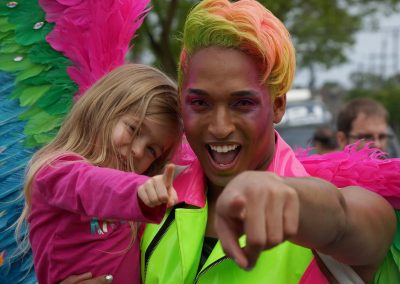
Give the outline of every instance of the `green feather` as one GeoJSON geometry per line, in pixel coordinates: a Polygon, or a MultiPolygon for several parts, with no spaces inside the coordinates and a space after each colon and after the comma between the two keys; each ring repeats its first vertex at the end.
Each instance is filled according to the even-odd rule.
{"type": "Polygon", "coordinates": [[[2,40],[2,46],[0,48],[2,53],[20,53],[21,48],[20,47],[20,46],[14,43],[6,44],[8,45],[3,45],[5,43],[9,40],[8,39],[4,39],[2,40]]]}
{"type": "Polygon", "coordinates": [[[67,65],[68,66],[72,64],[71,63],[68,59],[64,57],[58,52],[52,49],[47,43],[43,42],[34,46],[30,51],[29,57],[33,63],[44,64],[50,64],[61,69],[65,69],[67,65]]]}
{"type": "Polygon", "coordinates": [[[47,108],[46,109],[47,113],[55,115],[64,114],[68,113],[72,106],[72,102],[73,103],[69,95],[64,95],[54,104],[53,104],[47,108]]]}
{"type": "Polygon", "coordinates": [[[10,9],[9,18],[9,22],[15,24],[16,35],[15,38],[16,42],[24,46],[31,45],[38,42],[42,41],[48,33],[52,30],[52,26],[45,22],[45,14],[36,1],[26,1],[22,4],[18,5],[18,9],[10,9]],[[34,29],[35,24],[40,22],[44,23],[42,27],[38,29],[34,29]]]}
{"type": "Polygon", "coordinates": [[[1,53],[0,56],[0,70],[2,70],[6,72],[15,73],[19,71],[21,71],[31,67],[33,65],[32,64],[29,59],[25,57],[20,61],[15,61],[16,56],[24,56],[20,54],[7,54],[1,53]]]}
{"type": "Polygon", "coordinates": [[[17,117],[21,120],[29,120],[30,118],[43,111],[41,108],[36,107],[32,107],[21,114],[17,117]]]}
{"type": "Polygon", "coordinates": [[[60,126],[63,120],[63,118],[64,117],[51,115],[45,112],[41,112],[36,115],[30,118],[30,119],[27,123],[25,128],[24,133],[28,135],[33,135],[47,132],[55,128],[60,126]]]}
{"type": "Polygon", "coordinates": [[[18,82],[25,85],[40,86],[38,85],[48,84],[49,82],[46,78],[44,74],[45,73],[40,73],[39,75],[25,79],[25,80],[18,82]]]}
{"type": "Polygon", "coordinates": [[[36,147],[41,145],[49,143],[56,135],[58,131],[58,129],[54,129],[46,133],[37,134],[29,136],[29,138],[25,140],[25,141],[24,145],[30,148],[32,147],[36,147]]]}
{"type": "Polygon", "coordinates": [[[7,18],[1,17],[0,18],[0,33],[6,33],[14,30],[15,29],[15,25],[12,24],[8,22],[7,18]]]}
{"type": "Polygon", "coordinates": [[[45,70],[45,66],[41,65],[33,65],[33,66],[27,69],[20,72],[16,78],[16,82],[22,81],[32,77],[36,76],[45,70]]]}
{"type": "Polygon", "coordinates": [[[45,96],[42,97],[38,100],[36,105],[41,108],[44,109],[49,106],[57,102],[60,98],[64,92],[65,91],[58,86],[52,86],[45,96]]]}
{"type": "Polygon", "coordinates": [[[38,100],[40,98],[50,89],[51,85],[42,85],[40,86],[31,86],[24,88],[19,96],[20,104],[22,107],[34,105],[38,100]]]}
{"type": "Polygon", "coordinates": [[[46,144],[50,142],[55,136],[57,132],[56,130],[56,132],[52,132],[41,134],[37,134],[33,136],[35,143],[36,144],[32,146],[36,146],[46,144]]]}

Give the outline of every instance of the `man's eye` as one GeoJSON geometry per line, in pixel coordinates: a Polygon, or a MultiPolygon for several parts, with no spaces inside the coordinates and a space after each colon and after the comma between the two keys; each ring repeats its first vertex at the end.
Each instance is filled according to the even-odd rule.
{"type": "Polygon", "coordinates": [[[196,106],[206,106],[207,104],[204,100],[198,99],[192,99],[190,102],[191,105],[196,106]]]}
{"type": "Polygon", "coordinates": [[[364,135],[360,136],[361,138],[359,139],[364,139],[369,141],[370,140],[374,140],[374,136],[369,134],[364,135]]]}
{"type": "Polygon", "coordinates": [[[255,102],[252,100],[244,99],[240,99],[242,100],[235,101],[232,105],[232,107],[238,109],[238,110],[242,110],[246,111],[250,110],[256,106],[256,102],[255,102]]]}
{"type": "Polygon", "coordinates": [[[188,102],[191,108],[195,111],[203,111],[207,109],[208,109],[209,105],[207,101],[203,99],[190,99],[188,102]]]}
{"type": "Polygon", "coordinates": [[[250,106],[255,105],[253,104],[255,103],[250,100],[240,100],[236,102],[235,105],[238,106],[250,106]]]}

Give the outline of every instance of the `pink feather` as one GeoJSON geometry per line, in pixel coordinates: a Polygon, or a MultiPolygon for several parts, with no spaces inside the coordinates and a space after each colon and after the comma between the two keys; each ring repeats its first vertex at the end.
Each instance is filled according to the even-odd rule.
{"type": "Polygon", "coordinates": [[[131,40],[143,21],[145,16],[149,10],[147,7],[151,0],[89,0],[85,1],[79,0],[40,0],[40,4],[46,12],[48,21],[56,23],[54,29],[46,38],[49,44],[56,50],[62,52],[65,56],[71,60],[72,64],[67,70],[70,77],[79,87],[79,92],[75,96],[75,101],[96,81],[113,69],[124,64],[131,40]]]}
{"type": "Polygon", "coordinates": [[[84,1],[82,0],[74,0],[76,1],[70,0],[63,1],[61,0],[39,0],[39,3],[44,10],[45,7],[46,16],[46,20],[53,23],[63,15],[64,11],[68,8],[72,6],[76,6],[80,3],[84,1]]]}
{"type": "Polygon", "coordinates": [[[358,185],[379,194],[388,200],[394,208],[400,209],[400,158],[384,159],[384,153],[376,149],[370,148],[366,145],[362,149],[358,149],[358,145],[354,144],[348,146],[342,151],[334,152],[321,155],[314,155],[308,156],[303,152],[298,152],[297,156],[307,171],[312,176],[319,177],[331,182],[339,187],[343,187],[351,185],[358,185]]]}

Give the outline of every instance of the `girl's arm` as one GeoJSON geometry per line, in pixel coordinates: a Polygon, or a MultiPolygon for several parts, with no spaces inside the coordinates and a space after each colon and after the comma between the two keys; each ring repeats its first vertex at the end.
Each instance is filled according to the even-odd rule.
{"type": "Polygon", "coordinates": [[[96,217],[103,219],[114,219],[131,220],[143,222],[160,222],[165,212],[166,208],[165,204],[151,208],[151,211],[144,203],[139,202],[138,193],[138,188],[147,181],[150,177],[107,168],[103,168],[91,165],[78,156],[71,155],[62,157],[51,165],[47,166],[38,172],[33,182],[33,192],[38,191],[46,200],[50,205],[79,214],[96,217]]]}

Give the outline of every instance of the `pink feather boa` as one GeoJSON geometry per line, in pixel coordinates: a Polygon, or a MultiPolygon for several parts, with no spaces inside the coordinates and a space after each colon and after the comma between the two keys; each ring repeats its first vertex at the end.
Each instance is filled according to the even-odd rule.
{"type": "Polygon", "coordinates": [[[54,49],[63,53],[66,57],[70,59],[73,65],[69,67],[67,71],[70,77],[79,87],[79,91],[75,98],[76,101],[90,86],[104,75],[113,69],[123,64],[131,41],[136,31],[141,25],[148,10],[149,0],[39,0],[39,3],[46,13],[46,21],[55,23],[55,26],[51,33],[46,38],[48,42],[54,49]]]}
{"type": "Polygon", "coordinates": [[[400,158],[383,158],[385,154],[376,149],[370,148],[366,145],[362,149],[358,149],[358,144],[348,145],[343,151],[332,152],[322,155],[313,155],[307,156],[307,150],[303,151],[299,151],[295,154],[307,171],[312,176],[319,177],[333,183],[338,187],[343,187],[353,185],[357,185],[379,194],[389,201],[394,208],[400,209],[400,158]]]}

